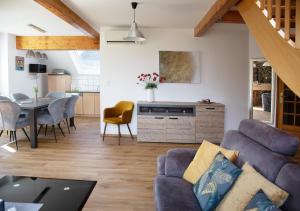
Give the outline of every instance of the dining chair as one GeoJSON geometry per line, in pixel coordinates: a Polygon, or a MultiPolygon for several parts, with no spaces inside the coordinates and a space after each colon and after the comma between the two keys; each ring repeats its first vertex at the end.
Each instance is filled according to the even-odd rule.
{"type": "Polygon", "coordinates": [[[134,103],[129,101],[120,101],[120,102],[115,105],[115,106],[110,108],[106,108],[104,111],[104,119],[105,125],[103,137],[103,141],[104,141],[106,130],[107,124],[115,124],[118,126],[119,142],[119,146],[120,144],[120,140],[121,134],[120,129],[120,125],[124,124],[128,125],[127,126],[130,133],[132,139],[133,138],[129,125],[130,121],[131,122],[133,110],[134,108],[134,103]]]}
{"type": "Polygon", "coordinates": [[[0,101],[6,100],[11,101],[11,99],[5,96],[0,96],[0,101]]]}
{"type": "MultiPolygon", "coordinates": [[[[73,95],[67,100],[66,104],[66,108],[64,113],[64,117],[66,121],[69,134],[70,134],[70,129],[69,122],[70,118],[74,118],[75,116],[75,110],[76,102],[78,101],[79,97],[78,95],[73,95]]],[[[76,131],[76,127],[74,122],[74,125],[73,125],[76,131]]]]}
{"type": "Polygon", "coordinates": [[[30,99],[30,97],[22,93],[13,93],[12,96],[13,101],[17,101],[26,100],[30,99]]]}
{"type": "Polygon", "coordinates": [[[65,97],[65,93],[61,92],[49,92],[46,96],[46,97],[53,98],[64,98],[65,97]]]}
{"type": "MultiPolygon", "coordinates": [[[[64,137],[65,135],[60,125],[60,124],[64,119],[64,114],[67,100],[69,99],[67,98],[61,98],[53,101],[49,104],[47,111],[41,111],[37,116],[37,122],[40,126],[38,133],[38,135],[45,124],[46,126],[45,130],[48,130],[47,129],[47,125],[52,125],[52,129],[56,143],[57,141],[55,126],[57,125],[61,132],[64,137]]],[[[46,135],[46,131],[45,132],[46,135]]]]}
{"type": "Polygon", "coordinates": [[[30,143],[30,139],[26,132],[24,128],[30,125],[29,119],[27,117],[23,118],[20,118],[21,109],[19,105],[9,100],[4,100],[0,101],[0,115],[1,119],[0,124],[0,129],[2,130],[1,135],[4,129],[5,130],[10,131],[10,142],[12,138],[14,140],[16,144],[16,148],[18,149],[17,135],[16,133],[17,129],[22,129],[24,133],[29,141],[30,143]]]}
{"type": "MultiPolygon", "coordinates": [[[[0,96],[0,101],[7,100],[5,101],[10,101],[10,98],[9,98],[5,96],[0,96]]],[[[1,137],[4,131],[2,129],[0,132],[0,137],[1,137]]],[[[8,136],[8,132],[9,132],[8,130],[6,131],[7,133],[8,136]]],[[[1,115],[0,113],[0,117],[1,119],[1,115]]]]}

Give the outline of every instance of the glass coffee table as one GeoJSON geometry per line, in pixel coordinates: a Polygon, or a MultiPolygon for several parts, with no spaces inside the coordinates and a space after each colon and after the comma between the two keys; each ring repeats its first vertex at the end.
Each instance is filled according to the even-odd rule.
{"type": "Polygon", "coordinates": [[[40,210],[43,211],[78,211],[82,209],[90,195],[95,186],[97,182],[93,181],[76,180],[60,179],[40,178],[34,177],[12,176],[5,176],[0,179],[0,198],[7,202],[34,203],[38,203],[43,204],[40,210]]]}

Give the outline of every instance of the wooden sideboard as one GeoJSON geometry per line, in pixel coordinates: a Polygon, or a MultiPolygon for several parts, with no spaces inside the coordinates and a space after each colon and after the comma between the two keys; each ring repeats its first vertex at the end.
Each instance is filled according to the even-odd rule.
{"type": "Polygon", "coordinates": [[[205,139],[215,143],[220,143],[223,137],[224,131],[224,105],[216,103],[207,104],[205,103],[195,103],[173,102],[155,102],[151,103],[147,102],[138,102],[138,112],[137,125],[138,129],[137,140],[140,142],[161,142],[184,143],[201,143],[205,139]]]}

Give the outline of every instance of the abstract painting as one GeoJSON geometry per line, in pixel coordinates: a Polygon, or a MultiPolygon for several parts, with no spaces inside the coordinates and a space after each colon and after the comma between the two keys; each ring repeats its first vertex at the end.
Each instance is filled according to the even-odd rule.
{"type": "Polygon", "coordinates": [[[195,52],[175,51],[159,51],[159,66],[160,76],[166,78],[165,83],[200,83],[200,52],[195,52]]]}
{"type": "Polygon", "coordinates": [[[15,66],[17,67],[15,67],[17,71],[24,71],[24,57],[16,56],[15,59],[15,64],[16,62],[15,66]]]}

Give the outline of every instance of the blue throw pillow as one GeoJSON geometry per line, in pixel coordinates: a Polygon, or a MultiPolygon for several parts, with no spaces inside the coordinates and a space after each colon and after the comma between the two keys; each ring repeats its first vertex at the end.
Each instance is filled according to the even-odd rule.
{"type": "Polygon", "coordinates": [[[226,158],[223,154],[219,152],[216,156],[213,162],[209,168],[196,183],[193,188],[193,190],[203,211],[211,211],[215,209],[218,205],[225,195],[230,189],[242,171],[242,170],[237,167],[226,158]]]}
{"type": "Polygon", "coordinates": [[[259,190],[253,197],[245,209],[245,211],[249,210],[254,209],[258,211],[280,211],[280,209],[278,209],[266,195],[263,191],[264,190],[259,190]]]}

